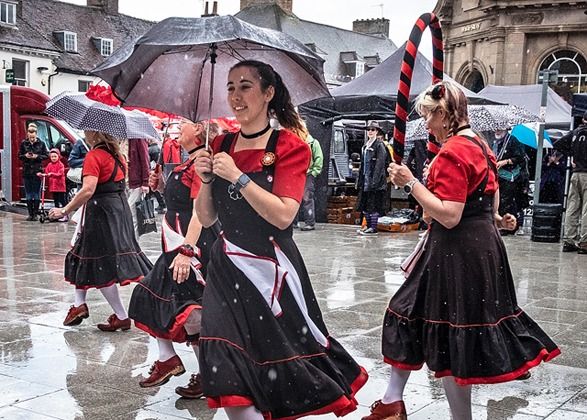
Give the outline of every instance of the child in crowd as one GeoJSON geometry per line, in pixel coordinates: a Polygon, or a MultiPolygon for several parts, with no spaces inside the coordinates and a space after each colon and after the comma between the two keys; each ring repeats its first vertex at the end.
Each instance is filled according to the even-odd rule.
{"type": "Polygon", "coordinates": [[[54,148],[50,150],[49,156],[50,160],[45,169],[45,173],[41,175],[46,176],[46,184],[48,188],[48,191],[52,193],[54,199],[55,207],[60,208],[64,207],[66,204],[66,192],[65,169],[63,164],[60,159],[61,155],[59,150],[54,148]]]}

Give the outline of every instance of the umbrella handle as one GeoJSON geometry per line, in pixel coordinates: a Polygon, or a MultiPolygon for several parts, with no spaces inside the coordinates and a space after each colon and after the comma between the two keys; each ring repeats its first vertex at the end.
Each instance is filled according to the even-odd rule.
{"type": "MultiPolygon", "coordinates": [[[[436,83],[443,80],[443,64],[444,60],[443,47],[443,37],[440,22],[437,16],[433,13],[425,13],[420,16],[416,22],[412,30],[405,49],[398,89],[395,113],[395,118],[393,138],[393,160],[397,163],[401,163],[404,153],[405,136],[409,105],[409,100],[412,77],[418,49],[421,39],[424,30],[429,27],[432,35],[433,57],[432,83],[436,83]]],[[[432,148],[437,153],[439,147],[435,144],[432,148]]],[[[431,147],[427,148],[431,153],[431,147]]]]}
{"type": "Polygon", "coordinates": [[[210,127],[212,108],[214,87],[215,69],[216,60],[217,56],[217,46],[215,43],[211,43],[209,50],[209,54],[211,66],[210,78],[211,76],[210,85],[209,97],[208,108],[208,122],[206,132],[205,150],[209,150],[209,141],[210,127]]]}

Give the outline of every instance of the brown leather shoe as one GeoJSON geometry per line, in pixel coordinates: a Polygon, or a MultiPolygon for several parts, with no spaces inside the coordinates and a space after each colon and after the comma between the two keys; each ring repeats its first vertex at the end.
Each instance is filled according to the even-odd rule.
{"type": "Polygon", "coordinates": [[[385,404],[378,400],[372,404],[371,409],[371,414],[368,416],[362,418],[362,420],[407,420],[407,415],[405,407],[404,402],[400,400],[389,404],[385,404]]]}
{"type": "Polygon", "coordinates": [[[113,332],[119,329],[123,330],[129,330],[131,327],[131,322],[130,317],[124,320],[120,320],[114,313],[108,317],[106,324],[98,324],[97,327],[102,331],[113,332]]]}
{"type": "Polygon", "coordinates": [[[139,382],[139,385],[144,388],[162,385],[169,381],[172,376],[179,376],[186,372],[180,357],[176,355],[164,362],[158,361],[154,362],[149,371],[150,376],[147,378],[139,382]]]}
{"type": "Polygon", "coordinates": [[[179,395],[184,398],[191,399],[198,399],[203,397],[203,393],[200,373],[196,374],[192,374],[189,381],[188,385],[184,387],[176,387],[175,392],[179,395]]]}
{"type": "Polygon", "coordinates": [[[63,326],[73,326],[81,324],[84,319],[89,317],[89,309],[85,303],[77,307],[76,308],[73,304],[70,308],[63,322],[63,326]]]}

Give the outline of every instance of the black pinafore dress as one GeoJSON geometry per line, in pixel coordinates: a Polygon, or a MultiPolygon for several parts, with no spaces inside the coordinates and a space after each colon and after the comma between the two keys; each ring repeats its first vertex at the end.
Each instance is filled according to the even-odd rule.
{"type": "Polygon", "coordinates": [[[495,171],[484,147],[475,139],[467,137],[482,149],[488,164],[487,174],[477,190],[467,198],[460,223],[452,229],[447,229],[437,222],[432,223],[423,253],[404,283],[392,298],[384,317],[382,348],[385,362],[402,369],[418,370],[426,363],[437,377],[452,376],[460,385],[499,383],[515,379],[540,363],[556,357],[560,352],[556,345],[546,334],[517,304],[514,284],[505,247],[494,221],[493,196],[483,194],[489,180],[489,166],[495,171]]]}
{"type": "MultiPolygon", "coordinates": [[[[309,415],[333,412],[338,415],[346,414],[356,409],[355,394],[367,381],[367,374],[327,331],[302,258],[292,238],[292,226],[282,231],[266,221],[223,179],[216,178],[213,187],[213,199],[224,231],[213,247],[203,302],[204,307],[200,343],[200,365],[204,393],[211,408],[238,406],[255,406],[268,419],[293,419],[309,415]]],[[[258,185],[268,191],[272,191],[275,162],[264,158],[274,156],[280,132],[274,130],[267,144],[263,161],[270,163],[260,171],[246,174],[258,185]]],[[[228,153],[235,135],[226,135],[220,150],[228,153]]]]}
{"type": "Polygon", "coordinates": [[[169,175],[165,184],[164,195],[167,208],[162,225],[162,246],[163,252],[156,262],[153,269],[134,289],[129,306],[129,317],[134,320],[136,326],[154,337],[168,339],[177,342],[186,342],[187,335],[183,326],[193,310],[202,308],[201,303],[205,283],[206,269],[212,245],[218,236],[218,228],[216,224],[210,228],[203,228],[196,244],[196,258],[192,260],[192,269],[187,280],[179,284],[173,280],[173,273],[169,267],[178,253],[177,248],[183,243],[193,212],[193,200],[190,195],[191,189],[182,182],[182,178],[187,171],[192,171],[190,179],[194,176],[192,159],[174,168],[169,175]]]}
{"type": "MultiPolygon", "coordinates": [[[[118,167],[125,174],[125,168],[115,155],[111,154],[115,162],[113,172],[108,181],[97,185],[94,194],[83,207],[81,224],[76,232],[79,232],[71,249],[66,256],[64,274],[65,280],[72,284],[77,288],[83,289],[107,287],[114,284],[126,285],[131,282],[141,280],[151,269],[153,265],[142,251],[135,237],[132,218],[125,191],[125,180],[114,182],[118,167]]],[[[109,152],[108,148],[97,146],[109,152]]]]}

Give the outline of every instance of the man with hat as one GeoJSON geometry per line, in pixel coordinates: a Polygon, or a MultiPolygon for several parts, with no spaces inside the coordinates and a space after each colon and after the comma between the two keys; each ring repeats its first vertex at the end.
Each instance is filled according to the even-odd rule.
{"type": "Polygon", "coordinates": [[[554,146],[558,149],[571,156],[573,173],[571,178],[565,219],[564,234],[563,252],[577,252],[580,254],[587,254],[587,111],[583,115],[582,122],[577,128],[561,138],[554,146]]]}
{"type": "Polygon", "coordinates": [[[357,206],[357,210],[363,213],[367,221],[367,228],[358,232],[363,235],[372,235],[377,234],[377,222],[380,214],[384,213],[386,199],[387,183],[386,179],[387,175],[386,169],[390,160],[388,151],[383,141],[377,138],[377,134],[382,129],[377,121],[370,121],[367,126],[367,134],[365,142],[362,148],[361,161],[357,183],[358,195],[357,206]]]}

